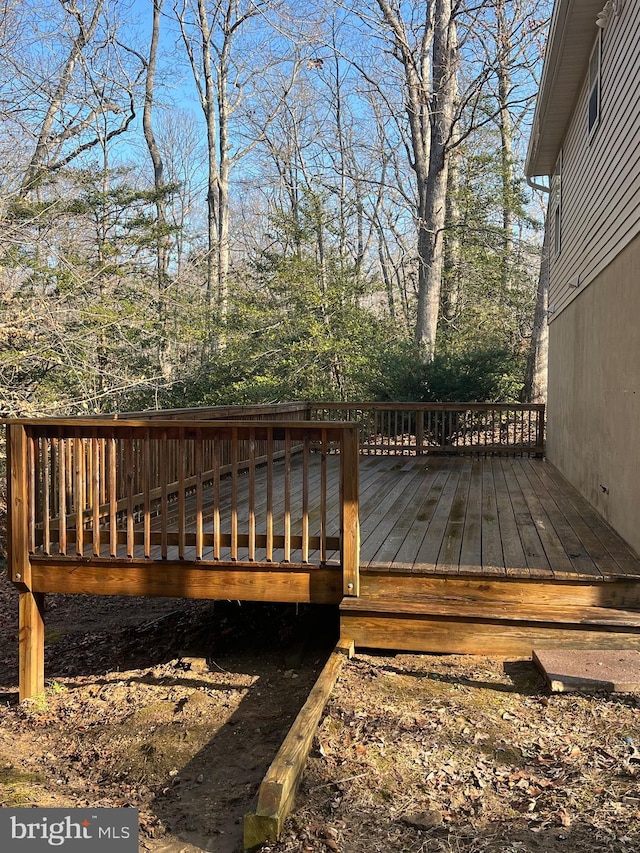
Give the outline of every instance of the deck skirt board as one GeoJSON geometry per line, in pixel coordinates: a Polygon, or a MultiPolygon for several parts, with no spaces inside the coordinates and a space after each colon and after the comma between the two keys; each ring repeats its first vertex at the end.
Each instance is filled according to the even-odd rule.
{"type": "Polygon", "coordinates": [[[413,652],[457,654],[479,654],[489,656],[515,656],[530,657],[533,648],[578,648],[640,649],[640,633],[621,630],[601,630],[596,627],[551,625],[542,623],[530,624],[511,624],[507,622],[485,622],[438,619],[400,615],[371,614],[365,615],[346,613],[341,616],[342,636],[352,638],[357,648],[389,649],[413,652]]]}

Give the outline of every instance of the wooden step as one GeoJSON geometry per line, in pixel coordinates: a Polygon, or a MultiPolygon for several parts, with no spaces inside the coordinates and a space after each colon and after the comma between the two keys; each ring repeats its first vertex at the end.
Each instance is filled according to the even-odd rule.
{"type": "Polygon", "coordinates": [[[506,606],[529,603],[537,607],[541,605],[566,605],[611,607],[622,610],[631,609],[640,610],[640,582],[633,580],[595,580],[590,582],[582,580],[565,581],[488,576],[443,575],[409,572],[386,572],[362,571],[360,591],[363,598],[427,600],[435,598],[459,601],[499,602],[506,606]]]}
{"type": "Polygon", "coordinates": [[[372,598],[363,596],[359,598],[344,598],[340,607],[341,635],[353,641],[358,648],[386,649],[399,651],[529,657],[534,648],[615,649],[640,649],[640,613],[621,609],[584,605],[537,605],[532,602],[467,601],[446,599],[372,598]]]}
{"type": "Polygon", "coordinates": [[[366,612],[384,614],[416,616],[427,615],[434,617],[452,618],[477,621],[540,622],[545,624],[614,626],[640,630],[640,612],[593,606],[561,606],[509,603],[494,601],[457,601],[435,598],[418,600],[401,598],[387,599],[361,597],[357,598],[344,598],[340,606],[341,612],[366,612]]]}

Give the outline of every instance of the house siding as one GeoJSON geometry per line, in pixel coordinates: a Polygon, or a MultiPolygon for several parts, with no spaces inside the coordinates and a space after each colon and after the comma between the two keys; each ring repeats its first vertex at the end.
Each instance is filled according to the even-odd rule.
{"type": "Polygon", "coordinates": [[[623,3],[621,13],[612,19],[603,34],[601,69],[601,96],[599,125],[589,138],[588,128],[588,80],[586,75],[562,149],[562,216],[561,249],[558,255],[551,252],[549,301],[551,327],[577,297],[594,283],[611,262],[640,232],[640,3],[623,3]],[[577,288],[568,283],[577,276],[580,282],[577,288]]]}
{"type": "Polygon", "coordinates": [[[627,541],[640,554],[640,525],[637,520],[640,503],[640,445],[638,438],[640,410],[640,236],[634,239],[566,308],[550,326],[549,351],[548,421],[546,449],[547,457],[627,541]]]}

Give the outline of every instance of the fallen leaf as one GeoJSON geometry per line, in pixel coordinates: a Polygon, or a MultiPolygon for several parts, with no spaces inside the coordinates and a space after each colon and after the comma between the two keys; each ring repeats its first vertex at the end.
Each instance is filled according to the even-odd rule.
{"type": "Polygon", "coordinates": [[[566,827],[570,827],[572,823],[571,818],[567,811],[564,809],[560,809],[559,815],[562,826],[566,827]]]}

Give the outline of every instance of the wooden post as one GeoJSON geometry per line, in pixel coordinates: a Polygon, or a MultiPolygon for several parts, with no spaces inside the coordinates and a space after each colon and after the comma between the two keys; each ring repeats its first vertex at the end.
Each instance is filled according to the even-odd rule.
{"type": "Polygon", "coordinates": [[[359,510],[359,442],[358,427],[356,426],[344,430],[341,451],[341,511],[342,519],[341,542],[341,559],[343,571],[343,592],[345,596],[359,596],[359,567],[360,545],[359,510]]]}
{"type": "Polygon", "coordinates": [[[8,517],[7,522],[8,556],[8,572],[10,580],[30,588],[31,581],[28,537],[29,539],[29,514],[28,510],[29,488],[28,458],[27,445],[28,441],[26,431],[22,425],[13,423],[7,426],[8,517]]]}
{"type": "Polygon", "coordinates": [[[20,701],[38,695],[44,691],[44,595],[40,593],[34,593],[30,590],[20,593],[19,604],[19,697],[20,701]]]}
{"type": "Polygon", "coordinates": [[[44,691],[44,623],[43,614],[44,596],[31,590],[31,568],[29,554],[29,501],[28,440],[25,428],[20,424],[10,424],[7,429],[8,481],[8,576],[20,588],[19,611],[19,696],[21,701],[44,691]]]}

